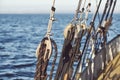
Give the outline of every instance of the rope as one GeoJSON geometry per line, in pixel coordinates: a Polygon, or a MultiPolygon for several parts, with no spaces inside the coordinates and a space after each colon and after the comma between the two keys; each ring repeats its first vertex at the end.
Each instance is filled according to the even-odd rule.
{"type": "Polygon", "coordinates": [[[85,10],[85,8],[86,0],[84,0],[83,6],[80,14],[79,22],[83,21],[83,14],[85,10]]]}
{"type": "Polygon", "coordinates": [[[80,9],[82,2],[82,0],[79,0],[77,8],[74,19],[74,21],[78,20],[78,13],[80,13],[80,9]]]}
{"type": "Polygon", "coordinates": [[[53,62],[52,65],[51,71],[50,74],[50,79],[48,80],[52,80],[53,74],[54,69],[56,60],[57,58],[58,53],[57,48],[57,46],[54,40],[51,39],[55,52],[54,58],[52,62],[53,62]]]}
{"type": "MultiPolygon", "coordinates": [[[[99,47],[96,48],[96,52],[97,52],[97,50],[99,50],[99,47],[101,46],[102,47],[106,45],[106,42],[107,42],[107,33],[108,33],[109,26],[111,25],[111,22],[112,22],[112,18],[110,14],[110,17],[108,18],[109,15],[110,13],[111,7],[113,3],[113,0],[107,0],[106,4],[105,4],[105,8],[104,8],[103,14],[100,22],[98,27],[98,30],[96,31],[96,35],[95,36],[96,37],[96,45],[100,43],[97,43],[98,41],[97,41],[98,39],[97,38],[100,38],[101,41],[100,41],[101,45],[99,47]],[[105,16],[105,20],[104,20],[104,23],[102,27],[101,25],[105,16]],[[98,34],[100,34],[100,36],[98,34]],[[97,49],[98,48],[98,49],[97,49]]],[[[111,14],[113,14],[113,9],[112,10],[111,14]]],[[[113,8],[114,8],[114,5],[113,5],[113,8]]]]}
{"type": "MultiPolygon", "coordinates": [[[[90,29],[89,27],[88,33],[86,37],[86,40],[82,51],[81,55],[83,55],[85,51],[87,44],[89,41],[91,34],[92,30],[94,27],[94,22],[96,18],[96,16],[98,12],[100,5],[102,0],[100,0],[95,13],[92,20],[90,24],[90,29]]],[[[78,70],[81,63],[81,58],[80,58],[77,65],[73,78],[73,80],[74,80],[78,70]]]]}
{"type": "MultiPolygon", "coordinates": [[[[39,50],[39,53],[36,66],[36,71],[35,75],[34,80],[47,80],[48,75],[47,72],[47,68],[49,61],[49,59],[47,58],[44,59],[45,55],[45,51],[46,47],[45,40],[49,40],[48,39],[46,36],[41,42],[41,46],[39,50]]],[[[57,50],[57,46],[55,42],[53,41],[55,40],[50,39],[53,45],[54,51],[55,49],[54,55],[55,53],[54,58],[52,63],[52,67],[50,73],[49,80],[52,80],[53,73],[56,60],[58,52],[57,50]]],[[[47,55],[48,55],[48,54],[47,53],[47,55]]]]}
{"type": "Polygon", "coordinates": [[[55,6],[55,0],[53,0],[53,3],[51,8],[50,19],[49,19],[47,32],[45,36],[46,37],[42,39],[41,43],[38,47],[37,49],[37,53],[38,59],[37,57],[36,71],[35,75],[34,80],[47,80],[48,76],[47,71],[49,60],[53,52],[55,54],[54,57],[52,64],[51,70],[50,73],[49,80],[52,80],[53,74],[54,69],[57,56],[58,52],[57,50],[57,46],[55,42],[55,41],[50,38],[51,34],[52,24],[55,19],[54,20],[55,9],[54,4],[55,6]],[[54,48],[54,52],[53,50],[54,48]]]}
{"type": "Polygon", "coordinates": [[[110,3],[109,6],[105,19],[105,21],[107,21],[110,11],[112,6],[113,0],[110,0],[109,3],[110,3]]]}
{"type": "Polygon", "coordinates": [[[91,3],[90,2],[92,1],[89,0],[89,2],[86,8],[86,10],[85,15],[86,13],[85,18],[85,23],[87,19],[88,21],[88,14],[90,11],[91,3]]]}
{"type": "MultiPolygon", "coordinates": [[[[100,23],[100,14],[98,10],[98,17],[100,23]]],[[[97,5],[98,1],[96,0],[96,7],[99,6],[97,5]]]]}
{"type": "Polygon", "coordinates": [[[35,75],[34,80],[46,80],[47,75],[46,70],[46,66],[47,68],[46,64],[48,64],[48,60],[45,61],[44,59],[44,55],[46,47],[46,44],[44,43],[45,41],[45,37],[41,42],[41,46],[39,50],[39,55],[38,56],[36,68],[36,72],[35,75]]]}
{"type": "Polygon", "coordinates": [[[101,19],[99,24],[98,27],[101,27],[102,22],[105,16],[108,6],[109,0],[107,0],[105,6],[101,19]]]}
{"type": "Polygon", "coordinates": [[[54,7],[55,3],[55,0],[53,0],[53,3],[51,9],[50,18],[48,23],[48,27],[46,36],[50,36],[51,28],[52,30],[52,25],[53,21],[55,21],[54,15],[55,13],[56,8],[54,7]]]}
{"type": "MultiPolygon", "coordinates": [[[[85,0],[83,6],[82,10],[80,14],[80,18],[78,22],[78,23],[73,24],[75,25],[75,26],[73,26],[77,28],[69,30],[72,32],[69,33],[68,31],[67,37],[64,42],[64,44],[61,57],[60,60],[57,71],[55,78],[55,80],[64,80],[64,79],[66,75],[67,74],[68,75],[70,71],[71,69],[72,67],[73,69],[73,62],[74,64],[76,57],[74,56],[79,55],[80,57],[80,51],[79,51],[81,43],[80,45],[80,43],[84,34],[85,30],[84,32],[84,29],[77,32],[77,37],[75,37],[76,30],[78,30],[78,28],[76,27],[78,24],[81,28],[82,27],[81,23],[85,18],[83,19],[82,20],[83,15],[82,17],[83,14],[86,1],[87,0],[85,0]]],[[[83,0],[79,0],[78,6],[76,12],[74,20],[76,22],[78,18],[78,15],[79,11],[82,1],[83,0]]],[[[89,13],[89,10],[91,5],[89,2],[86,12],[88,11],[89,13]]],[[[67,80],[68,79],[71,79],[72,76],[69,75],[68,77],[67,75],[67,80]]],[[[87,17],[86,15],[86,19],[88,17],[88,13],[86,13],[87,17]]]]}
{"type": "MultiPolygon", "coordinates": [[[[87,7],[86,6],[85,16],[82,22],[82,24],[87,25],[88,15],[89,14],[91,5],[90,0],[89,1],[87,7]]],[[[81,38],[78,43],[76,44],[80,44],[81,40],[81,38]]],[[[75,73],[73,77],[72,79],[76,78],[75,77],[75,73]]],[[[85,6],[85,4],[86,0],[84,3],[84,8],[85,6]]],[[[82,36],[83,38],[83,34],[79,34],[82,36]]],[[[80,48],[79,46],[78,50],[80,48]]],[[[79,55],[82,56],[82,55],[83,54],[79,55]]],[[[79,59],[81,59],[80,57],[79,59]]],[[[82,31],[82,33],[83,33],[83,32],[82,31]]]]}
{"type": "Polygon", "coordinates": [[[116,5],[117,0],[115,0],[113,6],[110,16],[111,19],[116,5]]]}
{"type": "Polygon", "coordinates": [[[90,22],[94,22],[98,13],[99,8],[102,1],[103,0],[100,0],[98,5],[94,13],[95,13],[93,16],[92,21],[90,22]]]}
{"type": "Polygon", "coordinates": [[[52,4],[53,8],[55,4],[55,0],[53,0],[53,6],[52,4]]]}

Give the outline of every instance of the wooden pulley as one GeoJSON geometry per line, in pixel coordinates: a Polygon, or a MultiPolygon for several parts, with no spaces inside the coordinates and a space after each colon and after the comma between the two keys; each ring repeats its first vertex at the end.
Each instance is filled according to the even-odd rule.
{"type": "MultiPolygon", "coordinates": [[[[44,45],[45,49],[44,55],[43,59],[45,60],[49,59],[52,53],[52,44],[50,38],[46,38],[48,37],[44,38],[41,42],[43,41],[42,45],[43,43],[45,46],[44,45]]],[[[40,44],[42,43],[40,43],[37,48],[36,51],[36,56],[37,58],[40,54],[40,49],[43,49],[40,47],[44,47],[40,44]]]]}
{"type": "Polygon", "coordinates": [[[73,24],[69,23],[71,24],[68,24],[64,30],[64,38],[66,39],[69,31],[70,34],[73,27],[74,27],[73,24]]]}
{"type": "Polygon", "coordinates": [[[76,27],[75,34],[75,38],[79,36],[80,36],[81,31],[85,33],[82,34],[85,35],[87,30],[87,26],[84,24],[77,24],[76,27]]]}

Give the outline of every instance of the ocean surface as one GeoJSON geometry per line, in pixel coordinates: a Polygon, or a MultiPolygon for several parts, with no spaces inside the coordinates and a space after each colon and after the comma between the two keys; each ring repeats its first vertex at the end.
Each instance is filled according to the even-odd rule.
{"type": "MultiPolygon", "coordinates": [[[[36,65],[36,61],[35,52],[37,47],[41,40],[45,35],[47,28],[49,18],[49,14],[0,14],[0,80],[33,80],[34,78],[35,71],[36,65]]],[[[53,25],[52,30],[53,35],[52,37],[55,41],[57,44],[59,54],[58,57],[60,57],[61,50],[63,45],[64,38],[63,37],[63,31],[65,27],[73,18],[73,14],[55,14],[56,20],[53,25]]],[[[120,14],[114,14],[113,17],[113,23],[109,31],[108,41],[109,40],[110,40],[118,34],[120,34],[120,14]]],[[[91,20],[91,16],[89,16],[89,21],[91,20]]],[[[98,23],[98,20],[95,22],[98,23]]],[[[58,64],[58,60],[57,58],[57,62],[58,64]]],[[[96,23],[95,25],[97,25],[96,23]]]]}

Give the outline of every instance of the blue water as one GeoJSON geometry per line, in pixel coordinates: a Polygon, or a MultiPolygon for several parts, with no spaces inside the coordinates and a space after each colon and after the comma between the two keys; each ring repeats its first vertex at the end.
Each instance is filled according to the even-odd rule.
{"type": "MultiPolygon", "coordinates": [[[[4,14],[0,14],[0,80],[33,80],[35,71],[36,63],[35,51],[37,46],[46,33],[49,16],[49,14],[38,14],[40,15],[34,14],[28,14],[30,15],[24,14],[4,14]]],[[[57,20],[56,21],[53,25],[52,33],[55,34],[51,37],[56,41],[58,48],[59,53],[58,58],[60,55],[63,44],[63,39],[64,41],[63,35],[63,31],[66,25],[70,22],[73,17],[73,14],[57,14],[56,17],[57,20]]],[[[118,34],[120,34],[120,14],[115,14],[113,17],[113,24],[110,29],[108,39],[110,40],[118,34]]],[[[58,60],[57,61],[58,63],[58,60]]]]}

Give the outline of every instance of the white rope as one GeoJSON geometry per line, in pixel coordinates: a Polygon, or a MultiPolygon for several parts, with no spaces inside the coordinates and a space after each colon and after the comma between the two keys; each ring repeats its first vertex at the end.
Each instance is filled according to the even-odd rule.
{"type": "Polygon", "coordinates": [[[82,0],[79,0],[77,8],[74,19],[75,22],[78,18],[78,13],[80,13],[80,9],[82,2],[82,0]]]}
{"type": "Polygon", "coordinates": [[[89,0],[89,2],[86,8],[85,17],[85,22],[86,26],[88,24],[86,23],[88,19],[88,16],[90,11],[91,3],[90,4],[91,0],[89,0]]]}
{"type": "Polygon", "coordinates": [[[48,27],[46,36],[48,36],[48,38],[51,34],[52,24],[55,19],[54,17],[55,11],[52,10],[53,7],[55,10],[54,4],[55,6],[55,0],[53,0],[52,8],[51,9],[50,18],[48,23],[48,27]]]}
{"type": "Polygon", "coordinates": [[[55,4],[55,0],[53,0],[53,7],[55,4]]]}
{"type": "Polygon", "coordinates": [[[84,0],[83,6],[81,11],[80,18],[80,23],[83,19],[82,16],[83,18],[83,14],[85,10],[84,9],[86,2],[86,0],[84,0]]]}

